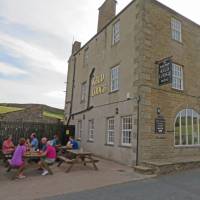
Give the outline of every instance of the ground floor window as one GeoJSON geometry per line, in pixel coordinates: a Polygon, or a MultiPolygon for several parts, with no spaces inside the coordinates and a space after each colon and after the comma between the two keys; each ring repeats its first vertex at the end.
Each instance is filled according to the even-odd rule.
{"type": "Polygon", "coordinates": [[[88,125],[88,140],[90,141],[94,141],[94,120],[92,119],[93,120],[89,120],[88,125]]]}
{"type": "Polygon", "coordinates": [[[109,144],[113,145],[114,143],[114,118],[108,118],[107,121],[107,144],[109,144]]]}
{"type": "Polygon", "coordinates": [[[175,146],[186,145],[199,145],[200,143],[200,137],[199,130],[200,118],[199,114],[195,111],[191,109],[185,109],[178,113],[175,120],[175,126],[174,130],[175,140],[175,146]]]}
{"type": "Polygon", "coordinates": [[[131,146],[132,140],[132,116],[124,116],[126,117],[122,117],[122,145],[129,146],[131,146]]]}
{"type": "Polygon", "coordinates": [[[77,138],[81,139],[82,133],[82,120],[79,120],[77,126],[77,138]]]}

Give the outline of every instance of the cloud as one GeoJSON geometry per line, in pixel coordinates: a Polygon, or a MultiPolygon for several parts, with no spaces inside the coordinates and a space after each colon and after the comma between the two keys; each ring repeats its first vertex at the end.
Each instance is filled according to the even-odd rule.
{"type": "Polygon", "coordinates": [[[56,91],[51,91],[44,94],[46,96],[53,98],[59,98],[57,99],[62,98],[64,99],[65,97],[65,92],[63,91],[58,90],[56,91]]]}
{"type": "Polygon", "coordinates": [[[43,68],[61,73],[66,74],[66,71],[67,65],[65,61],[58,58],[51,52],[46,49],[43,49],[42,47],[26,42],[22,40],[6,34],[0,32],[0,44],[8,49],[9,53],[14,57],[18,58],[22,58],[28,60],[29,60],[29,64],[35,67],[43,68]]]}
{"type": "Polygon", "coordinates": [[[8,63],[0,62],[0,74],[7,76],[11,76],[26,75],[27,73],[27,72],[21,69],[17,68],[16,67],[9,64],[8,63]]]}

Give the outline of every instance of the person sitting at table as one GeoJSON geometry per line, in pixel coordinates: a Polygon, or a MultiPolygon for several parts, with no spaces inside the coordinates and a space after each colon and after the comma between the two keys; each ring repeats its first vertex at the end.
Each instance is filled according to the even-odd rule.
{"type": "Polygon", "coordinates": [[[45,152],[47,148],[47,138],[45,137],[44,136],[41,140],[41,146],[40,150],[43,152],[45,152]]]}
{"type": "Polygon", "coordinates": [[[14,145],[12,141],[12,137],[10,134],[3,143],[2,148],[2,150],[4,154],[13,153],[15,149],[14,145]]]}
{"type": "Polygon", "coordinates": [[[57,151],[58,149],[61,145],[58,134],[57,134],[55,135],[54,136],[54,137],[51,141],[51,145],[55,147],[57,151]]]}
{"type": "Polygon", "coordinates": [[[39,161],[38,165],[39,163],[39,167],[43,169],[43,173],[40,175],[46,176],[44,175],[48,175],[49,172],[48,171],[45,167],[45,165],[46,164],[49,165],[53,164],[55,162],[56,158],[56,153],[55,146],[54,148],[51,144],[51,141],[48,141],[47,143],[47,147],[45,152],[43,152],[44,157],[45,156],[44,160],[40,161],[39,161]],[[44,161],[45,163],[44,165],[44,161]]]}
{"type": "Polygon", "coordinates": [[[32,133],[31,136],[31,147],[35,152],[38,148],[39,143],[37,138],[36,136],[36,133],[32,133]]]}
{"type": "Polygon", "coordinates": [[[26,151],[26,147],[25,145],[26,141],[25,138],[21,138],[19,141],[19,143],[16,149],[15,150],[15,151],[11,160],[8,160],[9,164],[13,167],[15,167],[19,168],[19,172],[17,176],[17,178],[25,178],[24,173],[23,175],[23,171],[25,167],[25,163],[23,159],[23,157],[26,151]]]}
{"type": "Polygon", "coordinates": [[[72,136],[69,136],[69,140],[67,144],[67,148],[68,147],[75,150],[79,148],[78,143],[72,136]]]}

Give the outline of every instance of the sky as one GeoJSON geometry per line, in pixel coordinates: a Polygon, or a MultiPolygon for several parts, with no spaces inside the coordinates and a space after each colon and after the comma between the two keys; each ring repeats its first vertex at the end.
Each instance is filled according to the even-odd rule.
{"type": "MultiPolygon", "coordinates": [[[[83,46],[96,32],[97,28],[98,9],[105,0],[0,0],[0,103],[40,103],[60,108],[64,107],[67,73],[68,58],[70,57],[72,41],[76,40],[81,41],[83,46]]],[[[200,2],[196,0],[185,1],[181,0],[158,0],[161,2],[197,23],[200,24],[200,16],[199,14],[200,2]]],[[[128,4],[132,0],[118,0],[117,13],[128,4]]]]}

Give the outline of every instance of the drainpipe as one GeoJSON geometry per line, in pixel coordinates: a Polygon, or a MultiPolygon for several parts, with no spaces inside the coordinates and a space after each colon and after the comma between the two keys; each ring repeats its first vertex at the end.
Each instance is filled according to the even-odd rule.
{"type": "Polygon", "coordinates": [[[141,98],[142,97],[138,96],[137,101],[137,141],[136,156],[136,166],[140,165],[139,164],[139,130],[140,132],[139,128],[140,120],[139,122],[140,116],[140,104],[141,98]]]}
{"type": "Polygon", "coordinates": [[[92,80],[95,70],[95,68],[93,68],[90,74],[89,79],[88,92],[88,97],[87,106],[87,110],[90,106],[90,98],[91,88],[92,80]]]}

